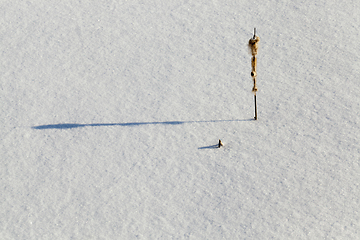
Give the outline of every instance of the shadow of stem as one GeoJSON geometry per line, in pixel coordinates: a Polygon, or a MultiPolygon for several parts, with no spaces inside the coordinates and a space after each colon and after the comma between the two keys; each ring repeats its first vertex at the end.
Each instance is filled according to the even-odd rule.
{"type": "Polygon", "coordinates": [[[199,123],[220,122],[226,122],[247,121],[252,121],[255,119],[245,119],[241,120],[219,120],[197,121],[175,121],[153,122],[140,122],[118,123],[98,123],[88,124],[66,123],[54,124],[42,125],[34,126],[31,128],[39,130],[52,129],[69,129],[85,127],[92,127],[113,126],[132,126],[151,125],[155,125],[159,124],[166,125],[177,125],[189,123],[199,123]]]}

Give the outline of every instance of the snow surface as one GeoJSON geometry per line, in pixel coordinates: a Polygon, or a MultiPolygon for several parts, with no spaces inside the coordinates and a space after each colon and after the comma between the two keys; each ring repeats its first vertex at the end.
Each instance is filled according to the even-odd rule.
{"type": "Polygon", "coordinates": [[[0,239],[359,239],[360,233],[360,143],[359,49],[360,4],[358,0],[309,0],[246,1],[226,0],[162,0],[37,1],[1,0],[0,5],[0,103],[0,187],[0,239]],[[252,36],[254,26],[260,39],[258,58],[258,121],[253,120],[254,110],[250,59],[246,43],[252,36]],[[224,144],[223,148],[215,148],[219,138],[224,144]]]}

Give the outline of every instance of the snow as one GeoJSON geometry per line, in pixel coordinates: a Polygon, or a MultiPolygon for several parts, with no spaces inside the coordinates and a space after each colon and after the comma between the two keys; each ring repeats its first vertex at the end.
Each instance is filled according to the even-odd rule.
{"type": "Polygon", "coordinates": [[[360,72],[359,46],[360,2],[350,0],[339,4],[336,0],[270,1],[163,1],[14,1],[0,2],[0,62],[0,125],[0,239],[357,239],[360,235],[360,164],[359,134],[360,88],[357,78],[360,72]],[[252,36],[254,26],[260,39],[257,58],[258,120],[254,120],[254,101],[252,92],[251,58],[246,45],[252,36]],[[220,138],[225,147],[214,148],[220,138]]]}

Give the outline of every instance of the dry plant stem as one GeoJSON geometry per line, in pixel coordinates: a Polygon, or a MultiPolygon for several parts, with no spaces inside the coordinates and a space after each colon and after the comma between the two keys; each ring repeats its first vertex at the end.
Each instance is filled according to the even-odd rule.
{"type": "Polygon", "coordinates": [[[256,94],[254,95],[255,109],[255,115],[254,119],[257,120],[257,107],[256,98],[256,94]]]}
{"type": "Polygon", "coordinates": [[[252,65],[252,70],[251,75],[253,79],[254,86],[252,90],[255,95],[257,91],[256,80],[257,73],[256,72],[256,66],[257,60],[255,56],[252,59],[251,63],[252,65]]]}
{"type": "Polygon", "coordinates": [[[254,36],[249,41],[249,47],[251,51],[252,57],[253,55],[251,62],[252,69],[251,76],[252,76],[254,85],[252,91],[254,93],[255,111],[255,120],[257,120],[257,108],[256,95],[257,89],[258,91],[256,84],[256,79],[257,75],[256,71],[257,65],[257,61],[256,57],[258,50],[258,44],[260,40],[261,39],[257,36],[256,35],[256,28],[254,28],[254,36]]]}
{"type": "Polygon", "coordinates": [[[253,77],[256,77],[256,70],[257,60],[255,56],[254,55],[251,62],[252,68],[251,76],[253,77]]]}

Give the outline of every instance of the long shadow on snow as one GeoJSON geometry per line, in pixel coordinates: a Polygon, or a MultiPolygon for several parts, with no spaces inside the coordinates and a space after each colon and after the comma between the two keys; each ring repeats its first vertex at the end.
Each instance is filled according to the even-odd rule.
{"type": "Polygon", "coordinates": [[[53,124],[34,126],[31,128],[39,130],[50,129],[68,129],[84,127],[91,127],[112,126],[132,126],[151,125],[155,125],[159,124],[168,125],[177,125],[189,123],[199,123],[220,122],[225,122],[246,121],[251,121],[255,119],[245,119],[241,120],[220,120],[198,121],[176,121],[154,122],[140,122],[118,123],[101,123],[85,124],[69,123],[53,124]]]}

